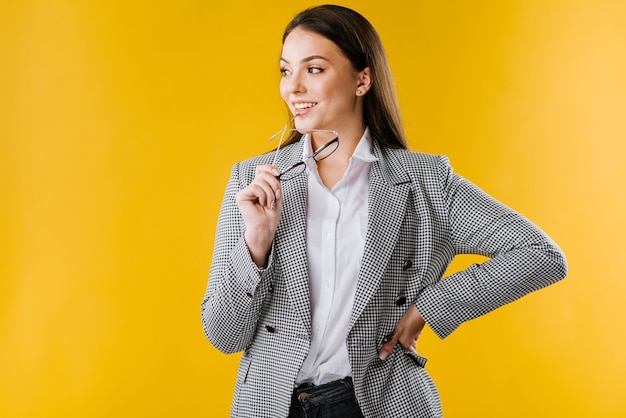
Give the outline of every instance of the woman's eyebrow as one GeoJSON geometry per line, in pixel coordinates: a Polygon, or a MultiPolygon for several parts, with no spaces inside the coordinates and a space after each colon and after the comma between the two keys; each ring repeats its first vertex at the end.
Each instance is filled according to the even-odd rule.
{"type": "MultiPolygon", "coordinates": [[[[304,63],[317,59],[320,59],[325,61],[329,61],[328,59],[320,55],[312,55],[304,58],[299,62],[304,63]]],[[[289,64],[289,61],[283,57],[282,58],[281,56],[280,61],[289,64]]]]}

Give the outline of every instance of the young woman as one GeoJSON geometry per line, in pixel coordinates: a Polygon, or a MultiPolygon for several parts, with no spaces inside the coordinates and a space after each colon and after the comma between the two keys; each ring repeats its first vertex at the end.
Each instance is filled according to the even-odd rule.
{"type": "Polygon", "coordinates": [[[304,10],[289,23],[283,36],[280,92],[292,115],[293,128],[279,132],[288,139],[276,151],[234,165],[220,213],[210,278],[202,307],[203,326],[209,341],[224,353],[242,352],[231,413],[235,417],[441,417],[438,391],[424,368],[426,359],[417,354],[416,342],[426,322],[443,339],[461,324],[565,277],[566,261],[558,246],[532,223],[453,172],[446,157],[408,152],[387,60],[380,39],[368,21],[351,9],[327,5],[304,10]],[[491,259],[440,280],[454,256],[463,253],[483,254],[491,259]]]}

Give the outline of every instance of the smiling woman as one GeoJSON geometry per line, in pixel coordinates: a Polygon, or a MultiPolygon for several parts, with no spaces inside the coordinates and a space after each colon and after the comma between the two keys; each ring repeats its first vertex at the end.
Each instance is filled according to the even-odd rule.
{"type": "MultiPolygon", "coordinates": [[[[346,187],[331,196],[321,193],[312,161],[293,179],[280,182],[283,209],[265,274],[273,279],[255,288],[245,278],[256,278],[257,270],[239,272],[232,294],[251,292],[255,304],[284,302],[284,315],[269,309],[254,319],[256,341],[239,354],[224,355],[205,340],[198,316],[213,250],[231,245],[227,240],[243,236],[244,222],[233,215],[235,233],[215,242],[215,228],[231,166],[277,145],[265,140],[291,117],[279,93],[282,30],[295,14],[313,3],[309,0],[284,1],[277,9],[257,0],[235,2],[186,0],[149,2],[52,0],[0,2],[0,418],[228,417],[240,363],[239,406],[258,395],[253,386],[259,373],[280,394],[281,406],[292,391],[292,350],[300,356],[327,349],[316,324],[339,320],[328,293],[342,300],[330,279],[349,277],[348,264],[361,266],[350,323],[349,354],[361,350],[371,363],[350,363],[356,398],[362,399],[369,372],[383,377],[391,363],[378,362],[378,352],[415,292],[386,279],[372,285],[371,277],[392,274],[398,280],[430,273],[426,266],[445,262],[434,258],[428,237],[442,238],[424,222],[440,200],[424,200],[425,205],[406,206],[407,199],[426,198],[426,187],[403,190],[412,179],[397,173],[413,171],[380,141],[404,136],[391,133],[372,141],[374,93],[385,91],[377,61],[369,62],[371,87],[362,99],[376,162],[366,147],[355,149],[346,187]],[[364,304],[373,288],[382,292],[370,301],[389,313],[374,331],[363,322],[374,306],[364,304]],[[418,245],[396,237],[398,225],[421,237],[418,245]],[[370,183],[353,182],[362,165],[370,162],[370,183]],[[329,215],[306,224],[304,216],[329,215]],[[359,208],[371,206],[371,218],[359,208]]],[[[623,379],[626,374],[626,283],[623,264],[626,157],[626,2],[553,0],[398,1],[344,0],[369,18],[384,42],[398,90],[406,138],[411,149],[448,156],[460,174],[540,225],[563,249],[571,266],[566,280],[462,326],[442,341],[427,324],[418,341],[418,355],[395,348],[386,359],[413,372],[428,357],[425,369],[437,384],[445,418],[626,417],[623,379]]],[[[298,134],[294,144],[278,151],[277,169],[285,170],[315,150],[303,147],[308,138],[298,134]]],[[[253,181],[256,161],[235,165],[242,183],[231,187],[228,198],[253,181]]],[[[333,40],[350,62],[360,59],[348,32],[333,40]]],[[[486,260],[484,256],[456,256],[445,276],[486,260]]],[[[407,374],[402,392],[411,397],[416,379],[407,374]]],[[[358,41],[377,49],[368,32],[358,31],[358,41]]],[[[250,318],[238,316],[228,325],[237,328],[250,318]]],[[[271,166],[274,152],[257,163],[271,166]]],[[[216,268],[209,279],[221,282],[216,268]]],[[[233,340],[247,339],[248,329],[233,340]]]]}
{"type": "Polygon", "coordinates": [[[426,324],[443,339],[463,324],[565,277],[568,265],[559,247],[534,224],[453,172],[446,157],[407,151],[387,61],[378,34],[365,18],[351,9],[327,5],[308,9],[297,15],[285,29],[282,47],[280,93],[293,116],[292,136],[281,149],[234,165],[219,216],[210,278],[202,306],[202,320],[207,338],[224,353],[243,351],[230,415],[235,416],[307,417],[313,414],[331,418],[408,416],[440,417],[442,413],[438,391],[424,367],[427,359],[418,354],[416,344],[426,324]],[[456,254],[481,254],[490,258],[441,280],[456,254]],[[306,173],[286,182],[277,166],[302,167],[306,173]],[[329,147],[327,133],[337,132],[339,148],[322,159],[314,157],[329,147]]]}

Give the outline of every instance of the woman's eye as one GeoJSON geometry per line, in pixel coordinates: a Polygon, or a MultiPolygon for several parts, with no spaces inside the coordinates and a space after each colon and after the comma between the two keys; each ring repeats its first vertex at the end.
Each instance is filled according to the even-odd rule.
{"type": "Polygon", "coordinates": [[[281,68],[280,71],[282,77],[283,75],[283,77],[289,74],[290,73],[288,69],[284,68],[281,68]]]}
{"type": "Polygon", "coordinates": [[[324,70],[323,69],[319,67],[315,67],[313,66],[308,68],[309,73],[315,74],[320,73],[324,70]]]}

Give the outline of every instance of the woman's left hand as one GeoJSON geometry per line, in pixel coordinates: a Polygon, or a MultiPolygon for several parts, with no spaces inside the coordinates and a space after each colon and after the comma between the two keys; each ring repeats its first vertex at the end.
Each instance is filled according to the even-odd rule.
{"type": "Polygon", "coordinates": [[[393,332],[378,352],[378,356],[381,360],[385,360],[391,353],[398,342],[404,350],[411,351],[416,353],[416,343],[425,325],[425,321],[419,312],[416,306],[412,304],[406,311],[403,316],[397,324],[393,332]]]}

